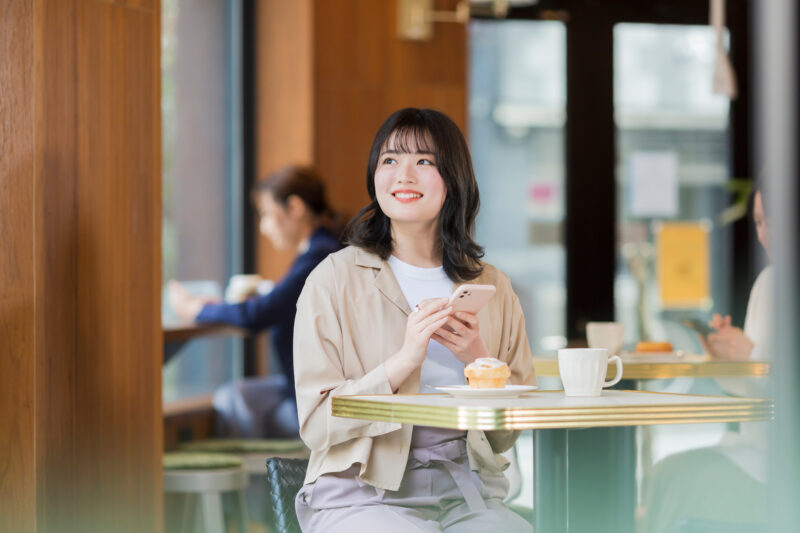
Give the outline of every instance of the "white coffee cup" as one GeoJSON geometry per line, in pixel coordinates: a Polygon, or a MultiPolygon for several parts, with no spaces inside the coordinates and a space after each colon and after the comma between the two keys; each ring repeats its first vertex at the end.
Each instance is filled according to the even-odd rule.
{"type": "Polygon", "coordinates": [[[228,303],[238,303],[243,301],[252,296],[256,295],[258,290],[259,285],[262,281],[261,276],[256,274],[238,274],[231,277],[225,292],[225,301],[228,303]]]}
{"type": "Polygon", "coordinates": [[[586,327],[587,343],[590,348],[604,348],[611,354],[618,354],[623,344],[624,338],[624,331],[623,324],[616,322],[589,322],[586,327]]]}
{"type": "Polygon", "coordinates": [[[576,348],[574,349],[559,349],[558,354],[559,371],[566,396],[590,397],[595,396],[600,396],[603,388],[613,386],[621,380],[623,373],[622,360],[616,354],[609,358],[607,349],[597,348],[576,348]],[[609,361],[615,361],[617,368],[615,379],[604,382],[609,361]]]}

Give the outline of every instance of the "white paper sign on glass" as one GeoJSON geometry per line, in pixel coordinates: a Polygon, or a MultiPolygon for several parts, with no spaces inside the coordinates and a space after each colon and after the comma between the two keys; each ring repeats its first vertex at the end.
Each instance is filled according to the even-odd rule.
{"type": "Polygon", "coordinates": [[[634,217],[671,218],[678,216],[678,158],[675,152],[648,152],[642,151],[631,154],[628,162],[629,178],[629,203],[630,215],[634,217]]]}

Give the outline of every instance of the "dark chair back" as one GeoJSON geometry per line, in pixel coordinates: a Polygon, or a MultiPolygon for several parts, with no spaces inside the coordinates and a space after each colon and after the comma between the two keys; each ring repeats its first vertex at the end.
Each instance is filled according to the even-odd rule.
{"type": "Polygon", "coordinates": [[[274,529],[278,533],[301,533],[295,511],[295,498],[303,484],[308,464],[308,459],[290,459],[277,457],[267,459],[266,463],[274,529]]]}

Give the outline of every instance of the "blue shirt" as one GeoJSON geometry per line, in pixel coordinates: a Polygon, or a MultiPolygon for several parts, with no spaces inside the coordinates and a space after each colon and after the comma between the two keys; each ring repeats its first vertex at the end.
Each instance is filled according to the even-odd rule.
{"type": "Polygon", "coordinates": [[[270,328],[271,338],[283,371],[287,378],[287,396],[294,397],[293,344],[293,334],[296,310],[296,304],[308,276],[315,267],[331,253],[343,248],[338,240],[325,229],[319,228],[311,235],[308,250],[296,257],[287,275],[277,282],[274,288],[268,294],[253,298],[237,304],[207,304],[196,317],[197,322],[227,323],[256,332],[270,328]]]}

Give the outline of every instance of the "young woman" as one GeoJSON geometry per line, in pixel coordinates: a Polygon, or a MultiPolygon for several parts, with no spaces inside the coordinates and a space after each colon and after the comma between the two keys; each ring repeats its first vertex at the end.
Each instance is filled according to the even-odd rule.
{"type": "Polygon", "coordinates": [[[535,376],[521,308],[506,276],[480,259],[483,250],[471,239],[480,200],[467,145],[457,126],[447,116],[432,110],[407,108],[393,113],[379,129],[370,150],[366,183],[371,202],[349,224],[347,238],[350,246],[326,259],[310,275],[299,300],[295,331],[295,376],[301,436],[312,451],[305,484],[296,498],[297,517],[304,531],[345,532],[375,530],[384,533],[418,531],[483,531],[488,527],[528,532],[532,528],[503,504],[508,486],[502,472],[507,463],[497,454],[511,447],[519,432],[460,431],[331,417],[331,398],[336,395],[429,392],[431,386],[464,383],[463,366],[480,357],[495,356],[508,364],[514,384],[535,384],[535,376]],[[498,291],[478,314],[454,313],[446,303],[455,285],[464,282],[495,285],[498,291]]]}
{"type": "Polygon", "coordinates": [[[232,324],[255,332],[270,328],[272,342],[285,375],[277,374],[264,379],[246,379],[225,385],[215,393],[214,404],[220,423],[219,433],[233,437],[289,437],[298,435],[298,424],[293,382],[293,334],[296,303],[308,275],[328,254],[342,248],[339,242],[325,226],[332,216],[326,200],[324,183],[312,169],[288,165],[255,185],[251,196],[260,216],[259,229],[277,249],[296,251],[297,255],[289,271],[269,293],[237,304],[212,303],[192,295],[176,282],[170,282],[170,298],[173,308],[181,318],[201,322],[218,322],[232,324]]]}
{"type": "MultiPolygon", "coordinates": [[[[672,455],[655,465],[649,478],[644,481],[645,512],[642,531],[664,533],[676,531],[681,521],[720,522],[718,531],[733,524],[744,524],[754,531],[765,529],[768,520],[767,483],[767,448],[768,422],[749,422],[727,432],[715,446],[696,449],[672,455]]],[[[715,315],[708,325],[716,329],[704,343],[706,349],[714,358],[732,361],[760,360],[769,362],[772,358],[771,344],[773,267],[768,265],[758,276],[750,292],[743,329],[731,325],[730,316],[715,315]]],[[[750,397],[770,397],[769,381],[762,378],[717,378],[717,383],[727,394],[750,397]]],[[[759,242],[770,258],[771,254],[768,219],[765,213],[762,187],[757,187],[750,199],[748,212],[752,215],[759,242]]]]}
{"type": "MultiPolygon", "coordinates": [[[[748,302],[743,330],[731,325],[731,317],[716,314],[708,324],[717,331],[709,335],[706,348],[716,358],[735,361],[762,360],[769,356],[771,331],[771,294],[773,271],[772,266],[767,266],[759,275],[753,285],[748,302]]],[[[771,259],[769,229],[764,209],[763,192],[760,187],[756,187],[749,203],[749,212],[752,216],[759,242],[771,259]]]]}

